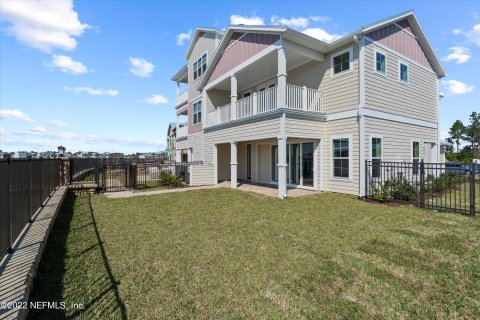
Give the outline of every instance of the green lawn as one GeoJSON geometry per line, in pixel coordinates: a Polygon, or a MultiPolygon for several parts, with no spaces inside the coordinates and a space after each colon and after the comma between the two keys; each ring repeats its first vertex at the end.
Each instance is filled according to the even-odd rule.
{"type": "Polygon", "coordinates": [[[84,304],[84,310],[30,312],[30,318],[108,318],[161,319],[187,318],[216,319],[244,318],[263,319],[293,318],[348,319],[368,318],[399,319],[475,319],[480,317],[480,219],[455,214],[437,213],[408,206],[395,207],[366,203],[346,195],[324,193],[305,198],[276,199],[228,189],[206,189],[161,195],[108,200],[102,195],[67,199],[52,231],[37,274],[31,299],[39,301],[61,301],[84,304]]]}

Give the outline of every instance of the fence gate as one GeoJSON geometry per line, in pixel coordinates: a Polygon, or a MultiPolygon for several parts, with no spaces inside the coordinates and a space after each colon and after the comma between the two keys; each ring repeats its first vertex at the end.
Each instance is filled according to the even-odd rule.
{"type": "Polygon", "coordinates": [[[366,177],[365,182],[366,198],[382,201],[396,201],[412,203],[422,208],[427,208],[440,211],[448,211],[471,215],[480,214],[480,165],[473,163],[469,164],[459,163],[433,163],[415,162],[396,162],[370,161],[366,160],[366,177]]]}
{"type": "Polygon", "coordinates": [[[129,173],[129,164],[111,164],[103,165],[101,174],[102,178],[102,189],[107,192],[118,191],[126,191],[129,187],[128,183],[129,173]]]}

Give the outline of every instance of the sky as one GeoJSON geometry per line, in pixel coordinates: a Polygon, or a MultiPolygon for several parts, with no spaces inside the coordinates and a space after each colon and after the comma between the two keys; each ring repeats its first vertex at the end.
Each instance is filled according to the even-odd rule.
{"type": "Polygon", "coordinates": [[[122,152],[126,153],[160,151],[165,149],[168,123],[175,121],[176,84],[169,79],[185,64],[184,56],[195,27],[213,27],[224,30],[229,24],[276,24],[286,25],[325,41],[332,41],[365,25],[413,8],[432,46],[441,60],[448,77],[442,79],[440,90],[444,97],[441,102],[441,137],[445,138],[452,123],[458,119],[466,123],[472,111],[480,112],[480,1],[474,1],[275,1],[101,1],[45,1],[1,0],[0,5],[0,148],[5,151],[34,150],[38,151],[55,150],[58,145],[64,145],[70,151],[122,152]]]}

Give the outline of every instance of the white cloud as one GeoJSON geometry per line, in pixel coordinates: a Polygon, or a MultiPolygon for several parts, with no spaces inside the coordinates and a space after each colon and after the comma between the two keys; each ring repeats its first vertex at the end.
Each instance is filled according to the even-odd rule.
{"type": "Polygon", "coordinates": [[[453,29],[452,32],[454,35],[458,35],[462,33],[462,30],[460,29],[453,29]]]}
{"type": "Polygon", "coordinates": [[[0,134],[2,134],[2,135],[6,133],[6,129],[2,127],[0,127],[0,134]]]}
{"type": "Polygon", "coordinates": [[[326,42],[332,42],[342,37],[344,35],[336,34],[332,33],[334,34],[329,33],[323,29],[319,28],[308,28],[302,31],[303,33],[320,40],[326,42]]]}
{"type": "Polygon", "coordinates": [[[456,80],[442,80],[442,83],[444,87],[450,94],[454,95],[458,95],[468,93],[473,91],[475,87],[461,82],[456,80]]]}
{"type": "Polygon", "coordinates": [[[71,57],[62,55],[53,55],[52,60],[49,65],[53,67],[55,67],[61,70],[62,72],[74,74],[82,74],[87,72],[87,67],[80,62],[78,61],[73,60],[71,57]]]}
{"type": "Polygon", "coordinates": [[[169,100],[162,95],[158,94],[154,94],[152,97],[148,98],[147,98],[141,101],[151,104],[167,104],[169,100]]]}
{"type": "Polygon", "coordinates": [[[448,49],[452,51],[452,52],[442,59],[445,61],[454,61],[458,64],[464,63],[470,60],[471,56],[470,54],[470,50],[468,48],[460,46],[455,46],[457,47],[452,47],[448,49]]]}
{"type": "Polygon", "coordinates": [[[47,130],[43,127],[42,126],[38,126],[33,128],[32,127],[31,132],[32,132],[41,134],[46,133],[47,130]]]}
{"type": "Polygon", "coordinates": [[[273,15],[270,20],[272,24],[277,25],[285,25],[292,28],[306,28],[309,24],[309,19],[305,17],[293,17],[289,19],[280,17],[273,15]]]}
{"type": "Polygon", "coordinates": [[[63,87],[64,91],[72,92],[77,94],[84,93],[84,92],[90,95],[99,96],[99,95],[116,96],[119,94],[119,91],[110,89],[95,89],[88,87],[70,87],[66,86],[68,87],[63,87]]]}
{"type": "Polygon", "coordinates": [[[333,20],[333,19],[327,16],[312,16],[311,15],[310,20],[317,22],[324,23],[326,23],[333,20]]]}
{"type": "Polygon", "coordinates": [[[149,62],[146,60],[141,58],[129,57],[130,67],[130,72],[135,75],[139,77],[150,77],[155,67],[154,63],[149,62]]]}
{"type": "Polygon", "coordinates": [[[480,24],[476,24],[469,30],[453,29],[452,32],[455,35],[462,35],[466,38],[469,43],[473,43],[475,45],[480,46],[480,24]]]}
{"type": "Polygon", "coordinates": [[[68,125],[67,123],[61,120],[52,120],[48,122],[49,124],[50,125],[56,127],[67,127],[68,125]]]}
{"type": "Polygon", "coordinates": [[[190,28],[189,31],[186,33],[181,33],[178,35],[177,36],[177,44],[178,46],[182,46],[186,43],[185,42],[190,40],[192,36],[192,31],[190,28]]]}
{"type": "Polygon", "coordinates": [[[95,135],[91,135],[86,138],[86,143],[93,144],[111,144],[126,145],[149,146],[164,146],[166,141],[160,140],[140,140],[129,138],[106,137],[99,136],[95,135]]]}
{"type": "Polygon", "coordinates": [[[50,136],[50,137],[58,139],[72,139],[76,138],[76,135],[70,132],[61,132],[59,133],[52,133],[50,136]]]}
{"type": "Polygon", "coordinates": [[[73,1],[69,0],[61,1],[23,1],[2,1],[0,14],[3,20],[7,21],[11,24],[6,28],[7,32],[16,37],[17,40],[29,46],[45,52],[50,52],[56,48],[69,51],[75,49],[77,45],[76,37],[80,36],[89,26],[79,21],[77,12],[73,9],[73,1]]]}
{"type": "Polygon", "coordinates": [[[0,111],[0,119],[14,119],[23,121],[31,123],[35,120],[32,118],[27,114],[17,109],[3,109],[1,110],[0,111]]]}
{"type": "Polygon", "coordinates": [[[230,16],[230,24],[234,25],[238,25],[242,24],[245,25],[263,25],[265,24],[263,18],[256,16],[253,12],[252,16],[248,17],[235,14],[230,16]]]}

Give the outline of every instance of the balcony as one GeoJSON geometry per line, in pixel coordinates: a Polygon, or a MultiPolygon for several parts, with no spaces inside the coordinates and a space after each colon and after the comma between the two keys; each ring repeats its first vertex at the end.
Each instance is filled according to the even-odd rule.
{"type": "Polygon", "coordinates": [[[184,137],[188,135],[188,126],[184,125],[186,126],[177,127],[176,132],[176,137],[177,139],[181,137],[184,137]]]}
{"type": "MultiPolygon", "coordinates": [[[[273,87],[236,101],[235,110],[236,117],[232,117],[232,104],[230,103],[217,108],[207,114],[207,126],[212,126],[228,122],[236,119],[240,119],[268,112],[279,108],[277,101],[278,91],[278,87],[273,87]]],[[[320,91],[314,89],[286,84],[286,101],[285,108],[308,112],[324,113],[323,107],[322,94],[320,91]]]]}
{"type": "Polygon", "coordinates": [[[176,101],[176,105],[177,107],[181,105],[186,104],[188,100],[188,90],[185,90],[177,95],[176,101]]]}

